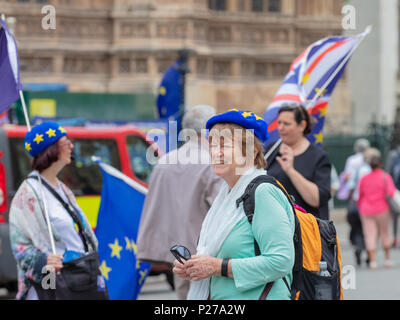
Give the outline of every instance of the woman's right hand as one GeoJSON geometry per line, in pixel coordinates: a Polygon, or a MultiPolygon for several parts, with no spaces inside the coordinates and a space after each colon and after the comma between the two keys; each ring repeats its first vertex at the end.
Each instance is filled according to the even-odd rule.
{"type": "Polygon", "coordinates": [[[47,257],[47,265],[45,266],[55,268],[56,270],[57,271],[63,267],[62,260],[63,260],[63,256],[60,254],[55,255],[53,254],[49,254],[47,257]]]}
{"type": "MultiPolygon", "coordinates": [[[[184,266],[185,265],[181,263],[177,260],[176,259],[173,263],[174,266],[173,271],[176,274],[180,277],[186,280],[190,280],[190,278],[188,275],[184,266]]],[[[182,260],[185,262],[185,261],[183,258],[182,260]]]]}

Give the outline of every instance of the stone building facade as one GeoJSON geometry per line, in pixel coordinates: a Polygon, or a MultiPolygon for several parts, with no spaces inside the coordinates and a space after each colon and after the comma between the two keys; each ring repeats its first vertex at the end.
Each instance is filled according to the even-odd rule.
{"type": "MultiPolygon", "coordinates": [[[[163,72],[177,57],[177,51],[184,48],[189,50],[189,70],[186,85],[186,103],[188,107],[201,103],[206,103],[217,107],[220,112],[234,106],[246,108],[262,115],[280,85],[294,58],[311,43],[326,36],[342,34],[341,21],[342,0],[47,0],[0,0],[2,12],[17,19],[15,31],[19,47],[22,80],[27,83],[50,82],[59,82],[67,84],[70,91],[105,92],[156,92],[163,72]],[[41,28],[44,15],[40,9],[49,4],[56,8],[56,28],[48,30],[41,28]]],[[[339,81],[327,111],[326,132],[341,130],[346,130],[349,109],[349,95],[345,77],[339,81]]]]}

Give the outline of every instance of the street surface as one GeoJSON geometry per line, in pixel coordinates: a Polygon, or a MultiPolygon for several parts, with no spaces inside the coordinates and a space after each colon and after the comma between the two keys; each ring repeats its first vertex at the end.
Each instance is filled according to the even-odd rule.
{"type": "MultiPolygon", "coordinates": [[[[343,293],[346,300],[400,300],[400,248],[391,249],[391,257],[395,264],[394,268],[388,269],[383,268],[383,251],[380,247],[377,254],[378,264],[378,270],[369,270],[365,263],[366,254],[363,257],[363,264],[359,267],[356,266],[354,254],[348,237],[349,231],[349,227],[346,221],[346,214],[344,209],[338,209],[331,212],[331,218],[334,222],[337,231],[342,253],[342,283],[344,287],[343,293]]],[[[171,290],[163,275],[148,277],[139,297],[139,300],[177,300],[175,292],[171,290]]]]}

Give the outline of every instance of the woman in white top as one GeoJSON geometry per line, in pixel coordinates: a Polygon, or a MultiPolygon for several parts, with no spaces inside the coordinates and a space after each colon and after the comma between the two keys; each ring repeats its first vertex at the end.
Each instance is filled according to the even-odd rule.
{"type": "Polygon", "coordinates": [[[21,185],[12,201],[9,216],[11,245],[17,262],[18,276],[18,288],[17,299],[39,299],[33,284],[40,285],[47,270],[51,267],[58,271],[63,267],[63,263],[68,259],[67,254],[78,257],[88,251],[97,251],[97,241],[88,221],[80,209],[71,190],[57,178],[58,173],[71,161],[71,155],[73,148],[72,142],[68,139],[66,130],[54,122],[46,122],[32,128],[25,136],[25,148],[33,158],[32,163],[33,171],[21,185]],[[71,216],[52,192],[45,185],[48,185],[70,206],[80,219],[81,232],[71,216]],[[42,195],[44,195],[47,208],[56,251],[54,255],[51,245],[51,242],[46,220],[42,195]],[[38,180],[40,174],[42,186],[38,180]]]}

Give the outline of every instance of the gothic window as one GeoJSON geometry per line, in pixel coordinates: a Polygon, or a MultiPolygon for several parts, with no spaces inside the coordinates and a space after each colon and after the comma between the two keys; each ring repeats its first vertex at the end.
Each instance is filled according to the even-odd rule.
{"type": "Polygon", "coordinates": [[[147,73],[148,71],[147,59],[145,58],[137,58],[135,62],[135,69],[136,73],[147,73]]]}
{"type": "Polygon", "coordinates": [[[255,12],[262,12],[263,10],[263,4],[264,0],[252,0],[252,11],[255,12]]]}
{"type": "Polygon", "coordinates": [[[266,78],[267,76],[267,63],[261,62],[256,62],[255,65],[255,76],[258,77],[266,78]]]}
{"type": "Polygon", "coordinates": [[[130,73],[131,71],[131,63],[129,58],[121,58],[119,61],[119,72],[122,73],[130,73]]]}
{"type": "Polygon", "coordinates": [[[219,11],[225,11],[226,9],[226,0],[210,0],[208,1],[209,7],[209,9],[219,11]]]}
{"type": "Polygon", "coordinates": [[[214,61],[213,68],[213,72],[214,76],[230,76],[231,74],[231,65],[230,61],[221,60],[219,61],[214,61]]]}
{"type": "Polygon", "coordinates": [[[206,58],[198,58],[197,61],[197,74],[204,75],[206,75],[208,72],[208,62],[206,58]]]}
{"type": "Polygon", "coordinates": [[[271,12],[280,12],[281,8],[281,0],[268,0],[268,11],[271,12]]]}

